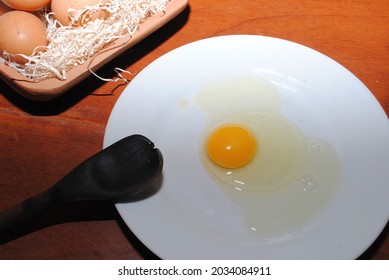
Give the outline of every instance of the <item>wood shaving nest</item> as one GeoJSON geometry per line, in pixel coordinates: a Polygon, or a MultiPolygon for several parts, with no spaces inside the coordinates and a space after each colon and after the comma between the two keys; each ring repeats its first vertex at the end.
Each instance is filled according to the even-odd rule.
{"type": "Polygon", "coordinates": [[[111,0],[107,2],[86,7],[82,10],[69,10],[69,15],[73,23],[68,26],[63,26],[56,20],[53,13],[48,8],[38,12],[37,15],[43,19],[46,25],[46,32],[49,43],[46,47],[37,47],[35,52],[30,56],[22,55],[29,61],[24,65],[20,65],[12,61],[12,54],[4,52],[3,57],[0,56],[0,61],[13,68],[24,76],[35,81],[39,81],[54,77],[62,80],[66,80],[66,74],[68,70],[81,64],[88,63],[92,57],[106,46],[115,40],[121,38],[130,38],[138,29],[140,24],[152,15],[163,12],[169,0],[111,0]],[[89,20],[94,13],[102,11],[108,15],[105,19],[101,19],[89,20]]]}

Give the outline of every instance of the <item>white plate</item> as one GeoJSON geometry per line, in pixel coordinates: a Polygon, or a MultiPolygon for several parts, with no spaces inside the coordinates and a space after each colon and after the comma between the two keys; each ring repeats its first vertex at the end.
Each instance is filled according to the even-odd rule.
{"type": "Polygon", "coordinates": [[[388,221],[389,213],[389,171],[389,124],[387,116],[370,91],[350,72],[333,60],[313,50],[298,44],[276,38],[246,35],[235,35],[211,38],[195,42],[174,50],[152,63],[136,76],[120,97],[112,112],[107,127],[104,142],[105,147],[130,134],[142,134],[151,139],[164,155],[163,183],[159,193],[140,202],[116,205],[126,223],[138,238],[153,252],[164,259],[355,259],[374,241],[388,221]],[[343,164],[342,182],[336,193],[327,206],[311,221],[301,229],[287,235],[266,238],[248,235],[245,231],[238,209],[221,191],[202,166],[199,156],[199,141],[205,122],[205,116],[193,102],[192,98],[202,85],[215,80],[246,75],[256,75],[269,80],[276,85],[288,102],[285,115],[305,131],[325,139],[334,146],[343,164]]]}

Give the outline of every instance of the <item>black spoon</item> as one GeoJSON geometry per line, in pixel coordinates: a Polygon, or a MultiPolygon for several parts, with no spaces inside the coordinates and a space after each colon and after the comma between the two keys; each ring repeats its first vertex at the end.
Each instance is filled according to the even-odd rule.
{"type": "Polygon", "coordinates": [[[153,143],[145,137],[140,135],[133,135],[122,139],[96,154],[82,163],[74,169],[53,186],[47,190],[28,199],[0,214],[0,233],[5,230],[45,210],[69,203],[84,201],[111,201],[115,203],[140,199],[150,195],[155,191],[155,183],[161,176],[163,162],[163,158],[161,152],[155,148],[153,143]]]}

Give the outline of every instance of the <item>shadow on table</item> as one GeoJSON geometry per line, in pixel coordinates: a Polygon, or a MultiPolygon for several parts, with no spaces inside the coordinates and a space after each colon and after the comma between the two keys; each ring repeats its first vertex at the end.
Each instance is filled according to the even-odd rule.
{"type": "Polygon", "coordinates": [[[159,259],[149,249],[142,244],[124,223],[112,202],[106,201],[89,201],[87,202],[81,202],[73,203],[45,211],[9,229],[2,231],[0,235],[0,245],[6,243],[47,227],[68,222],[95,221],[112,220],[116,220],[129,241],[142,257],[146,259],[159,259]]]}
{"type": "MultiPolygon", "coordinates": [[[[56,115],[64,111],[73,106],[105,83],[92,75],[87,78],[60,96],[52,100],[46,101],[32,101],[20,95],[4,82],[0,79],[0,87],[4,97],[20,109],[32,115],[40,115],[45,116],[56,115]]],[[[151,52],[181,29],[187,21],[189,16],[190,8],[189,5],[185,10],[166,24],[149,36],[134,46],[105,65],[96,72],[100,77],[113,78],[116,76],[115,68],[125,69],[151,52]]],[[[118,88],[125,85],[122,81],[110,92],[101,94],[102,98],[107,95],[113,95],[118,88]]]]}
{"type": "Polygon", "coordinates": [[[111,220],[116,218],[113,204],[109,201],[90,201],[84,202],[71,203],[41,212],[19,223],[1,231],[0,240],[0,244],[6,243],[28,234],[42,229],[51,226],[68,222],[85,221],[111,220]]]}
{"type": "Polygon", "coordinates": [[[368,260],[372,259],[382,244],[389,233],[389,221],[383,230],[378,237],[371,245],[358,259],[359,260],[368,260]]]}

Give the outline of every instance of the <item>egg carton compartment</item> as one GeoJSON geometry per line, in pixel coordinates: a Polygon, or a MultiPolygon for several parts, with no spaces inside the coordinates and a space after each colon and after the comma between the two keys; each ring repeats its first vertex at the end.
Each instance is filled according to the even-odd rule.
{"type": "Polygon", "coordinates": [[[91,58],[91,62],[76,66],[67,72],[66,80],[61,80],[55,77],[39,81],[34,81],[24,76],[9,66],[0,62],[0,77],[17,92],[28,99],[39,101],[44,101],[53,99],[61,95],[90,75],[91,71],[95,72],[104,65],[117,56],[121,54],[154,32],[174,18],[187,7],[189,0],[170,0],[167,5],[162,15],[156,14],[148,18],[144,22],[139,25],[139,29],[132,35],[130,39],[126,38],[116,40],[106,48],[103,49],[91,58]]]}

